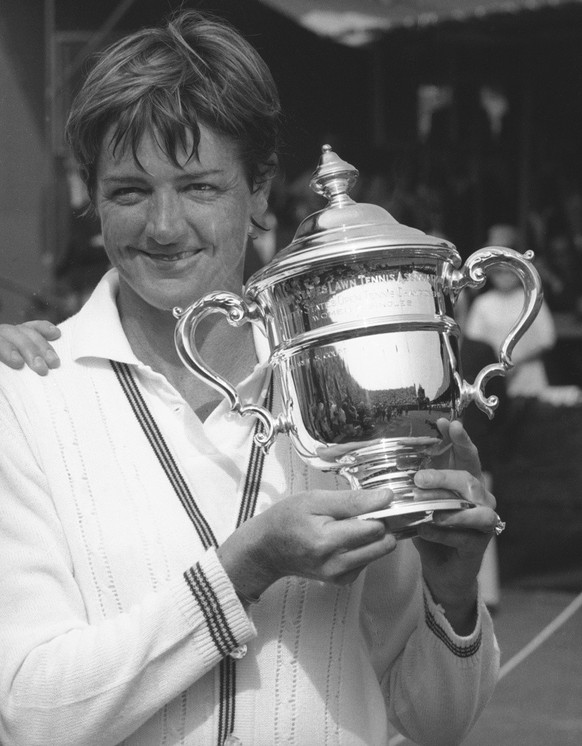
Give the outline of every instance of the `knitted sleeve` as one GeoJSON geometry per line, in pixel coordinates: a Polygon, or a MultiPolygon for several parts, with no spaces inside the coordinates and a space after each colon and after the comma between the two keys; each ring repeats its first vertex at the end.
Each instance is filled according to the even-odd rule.
{"type": "Polygon", "coordinates": [[[448,622],[441,607],[434,602],[428,589],[421,580],[420,562],[411,541],[404,540],[393,554],[368,568],[362,606],[362,626],[368,642],[375,669],[384,693],[389,719],[398,730],[420,746],[455,746],[463,741],[492,695],[497,679],[499,663],[499,652],[490,616],[480,600],[478,619],[473,633],[466,637],[458,636],[448,622]]]}
{"type": "Polygon", "coordinates": [[[106,746],[120,743],[165,704],[197,680],[256,633],[213,550],[192,558],[192,567],[115,616],[108,616],[98,623],[88,622],[84,596],[75,576],[69,545],[31,437],[32,422],[21,422],[4,396],[0,396],[0,627],[0,742],[6,746],[60,746],[96,743],[106,746]]]}

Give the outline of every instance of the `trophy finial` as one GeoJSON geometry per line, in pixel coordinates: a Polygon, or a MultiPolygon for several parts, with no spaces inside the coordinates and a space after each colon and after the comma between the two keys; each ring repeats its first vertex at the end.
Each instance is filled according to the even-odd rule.
{"type": "Polygon", "coordinates": [[[340,201],[351,201],[347,194],[355,183],[359,175],[358,169],[340,158],[333,150],[331,145],[324,143],[318,166],[311,179],[310,186],[313,191],[324,196],[334,204],[340,201]]]}

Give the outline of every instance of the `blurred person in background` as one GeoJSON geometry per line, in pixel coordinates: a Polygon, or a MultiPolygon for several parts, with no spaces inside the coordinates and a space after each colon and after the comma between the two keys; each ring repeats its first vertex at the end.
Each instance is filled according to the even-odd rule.
{"type": "MultiPolygon", "coordinates": [[[[464,410],[462,418],[464,426],[479,451],[483,475],[490,490],[495,492],[494,475],[496,465],[502,457],[505,446],[505,437],[504,432],[508,422],[507,403],[507,388],[505,378],[497,375],[487,383],[487,396],[497,396],[499,404],[494,417],[490,419],[476,407],[468,407],[464,410]]],[[[501,586],[496,537],[494,537],[487,547],[479,575],[482,597],[491,612],[498,612],[501,602],[501,586]]],[[[488,342],[462,337],[460,349],[463,379],[473,383],[480,371],[487,366],[498,362],[498,354],[488,342]]]]}
{"type": "MultiPolygon", "coordinates": [[[[105,250],[112,266],[81,310],[57,329],[37,321],[0,332],[0,470],[3,515],[0,525],[0,739],[5,746],[133,746],[263,746],[281,742],[309,746],[322,741],[367,746],[387,744],[388,720],[417,744],[460,745],[491,695],[498,675],[499,654],[490,617],[480,595],[477,577],[485,547],[500,525],[493,496],[483,483],[477,450],[459,422],[438,421],[448,453],[415,477],[418,489],[435,500],[454,492],[474,504],[473,509],[440,513],[411,541],[396,542],[381,520],[357,520],[357,515],[389,506],[390,490],[346,490],[335,475],[311,470],[282,437],[267,455],[255,446],[253,422],[228,416],[228,404],[183,366],[174,343],[174,306],[185,307],[214,289],[241,292],[247,235],[263,220],[276,160],[280,107],[272,76],[255,50],[228,24],[190,10],[159,28],[143,29],[117,42],[102,55],[73,104],[67,131],[101,224],[105,250]],[[25,359],[35,370],[17,370],[25,359]]],[[[249,325],[237,330],[214,316],[200,330],[199,350],[210,365],[238,385],[243,398],[281,406],[281,391],[273,387],[262,344],[249,325]]]]}
{"type": "Polygon", "coordinates": [[[545,300],[551,312],[562,313],[572,313],[578,316],[582,316],[582,288],[579,281],[582,276],[582,256],[577,253],[571,236],[566,221],[553,216],[548,222],[547,227],[544,251],[536,257],[536,265],[543,283],[545,300]]]}
{"type": "MultiPolygon", "coordinates": [[[[521,405],[521,397],[534,398],[546,391],[549,385],[544,357],[553,347],[556,341],[556,333],[551,313],[545,301],[533,324],[514,348],[512,358],[514,365],[503,379],[497,378],[488,385],[488,394],[496,394],[501,401],[493,420],[487,420],[481,412],[468,410],[464,418],[464,425],[479,448],[484,473],[490,489],[494,489],[493,473],[496,460],[503,456],[502,452],[507,444],[506,431],[521,405]]],[[[500,348],[519,315],[524,303],[523,288],[518,276],[508,268],[498,267],[489,272],[490,288],[474,297],[465,313],[462,324],[463,334],[461,348],[464,374],[470,382],[485,365],[497,363],[500,348]]],[[[494,539],[488,547],[480,573],[483,596],[491,610],[500,606],[500,585],[496,543],[494,539]]],[[[488,233],[486,245],[505,247],[520,250],[519,232],[514,225],[497,224],[491,227],[488,233]]]]}
{"type": "MultiPolygon", "coordinates": [[[[521,282],[513,271],[500,266],[489,273],[491,287],[473,300],[467,314],[464,326],[464,335],[469,339],[486,343],[497,353],[523,307],[524,297],[521,282]]],[[[506,373],[507,393],[510,399],[517,397],[536,397],[549,386],[543,357],[553,348],[556,341],[556,332],[551,312],[544,300],[536,319],[514,348],[512,355],[514,366],[506,373]]],[[[519,249],[518,230],[512,225],[495,225],[489,231],[487,245],[519,249]]]]}

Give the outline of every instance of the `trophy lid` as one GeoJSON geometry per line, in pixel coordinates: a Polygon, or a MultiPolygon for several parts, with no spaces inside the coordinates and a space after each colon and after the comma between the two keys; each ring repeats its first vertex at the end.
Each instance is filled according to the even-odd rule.
{"type": "Polygon", "coordinates": [[[412,253],[412,255],[432,256],[452,262],[456,266],[460,266],[461,259],[453,244],[442,238],[430,236],[420,230],[400,224],[388,211],[378,205],[355,202],[348,193],[357,180],[359,173],[355,167],[340,158],[329,145],[323,145],[319,163],[310,181],[310,189],[328,199],[327,206],[305,218],[300,224],[291,243],[279,252],[270,263],[254,274],[247,283],[247,287],[265,282],[269,284],[281,276],[288,276],[302,270],[307,265],[311,266],[343,259],[364,259],[382,252],[412,253]]]}

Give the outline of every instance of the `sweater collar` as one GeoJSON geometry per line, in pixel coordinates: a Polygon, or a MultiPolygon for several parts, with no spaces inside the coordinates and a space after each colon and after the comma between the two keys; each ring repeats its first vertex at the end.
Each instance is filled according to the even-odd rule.
{"type": "Polygon", "coordinates": [[[116,269],[110,269],[102,278],[85,304],[75,317],[75,322],[72,332],[71,346],[73,359],[78,360],[85,358],[103,358],[136,365],[140,363],[132,349],[123,329],[116,302],[119,285],[118,273],[116,269]]]}

